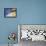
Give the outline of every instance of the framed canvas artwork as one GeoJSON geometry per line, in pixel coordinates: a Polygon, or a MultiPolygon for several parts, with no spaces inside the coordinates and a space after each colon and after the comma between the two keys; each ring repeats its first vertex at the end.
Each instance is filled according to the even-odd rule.
{"type": "Polygon", "coordinates": [[[17,8],[4,8],[4,17],[7,18],[16,18],[17,14],[17,8]]]}

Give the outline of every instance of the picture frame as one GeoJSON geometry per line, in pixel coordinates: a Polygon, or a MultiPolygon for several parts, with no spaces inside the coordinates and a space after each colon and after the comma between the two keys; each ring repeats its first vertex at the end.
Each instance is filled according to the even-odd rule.
{"type": "Polygon", "coordinates": [[[46,24],[18,24],[18,39],[19,37],[18,41],[21,42],[22,40],[26,40],[27,42],[27,40],[36,41],[46,41],[46,24]],[[28,30],[28,33],[27,31],[26,35],[23,33],[26,31],[28,30]],[[27,36],[27,38],[23,37],[25,36],[27,36]],[[23,30],[24,32],[22,33],[23,30]],[[32,34],[32,32],[33,32],[33,33],[32,34]],[[24,34],[25,35],[23,35],[23,34],[24,34]],[[39,36],[38,37],[38,35],[39,35],[39,36]],[[32,36],[33,36],[33,37],[32,38],[32,36]]]}
{"type": "Polygon", "coordinates": [[[17,14],[17,8],[4,8],[4,18],[16,18],[17,14]]]}

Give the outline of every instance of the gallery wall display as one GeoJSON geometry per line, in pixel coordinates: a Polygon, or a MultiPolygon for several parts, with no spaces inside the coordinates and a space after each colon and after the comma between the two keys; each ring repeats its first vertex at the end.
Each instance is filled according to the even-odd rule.
{"type": "Polygon", "coordinates": [[[7,18],[16,18],[17,14],[17,8],[4,8],[4,17],[7,18]]]}

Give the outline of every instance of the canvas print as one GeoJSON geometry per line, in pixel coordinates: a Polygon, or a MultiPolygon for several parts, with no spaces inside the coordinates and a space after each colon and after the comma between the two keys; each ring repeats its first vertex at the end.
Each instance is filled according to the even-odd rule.
{"type": "MultiPolygon", "coordinates": [[[[38,43],[38,46],[43,45],[44,41],[46,44],[46,24],[18,24],[18,42],[21,44],[18,46],[31,46],[31,45],[35,46],[33,45],[37,46],[38,43]]],[[[45,44],[45,46],[46,46],[46,45],[45,44]]]]}
{"type": "Polygon", "coordinates": [[[8,18],[7,17],[13,18],[11,17],[16,17],[17,14],[16,13],[17,9],[15,8],[4,8],[4,17],[8,18]]]}
{"type": "Polygon", "coordinates": [[[25,40],[38,41],[46,41],[46,25],[25,25],[27,24],[19,26],[21,28],[20,31],[20,40],[25,40]]]}

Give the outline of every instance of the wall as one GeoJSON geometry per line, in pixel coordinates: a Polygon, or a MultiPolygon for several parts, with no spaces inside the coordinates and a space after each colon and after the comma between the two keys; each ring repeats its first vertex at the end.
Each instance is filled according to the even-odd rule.
{"type": "Polygon", "coordinates": [[[20,23],[23,24],[46,24],[46,0],[26,0],[24,1],[18,1],[21,3],[20,6],[21,11],[20,9],[21,15],[20,13],[21,17],[20,23]]]}
{"type": "MultiPolygon", "coordinates": [[[[46,24],[46,0],[0,0],[0,44],[3,44],[1,43],[6,44],[8,43],[7,35],[8,37],[9,32],[11,32],[12,30],[12,32],[15,31],[13,32],[18,32],[17,27],[18,24],[46,24]],[[4,8],[11,8],[12,7],[16,8],[15,7],[17,8],[17,17],[15,18],[4,18],[4,8]]],[[[17,40],[16,41],[17,43],[17,40]]]]}
{"type": "MultiPolygon", "coordinates": [[[[15,0],[2,0],[0,1],[0,44],[7,44],[8,43],[8,35],[10,32],[16,32],[17,35],[18,30],[17,30],[17,25],[19,23],[19,15],[18,14],[16,18],[4,18],[4,8],[12,8],[12,7],[15,8],[17,4],[16,4],[17,2],[15,0]],[[16,2],[16,3],[15,2],[16,2]]],[[[17,43],[18,42],[16,38],[16,41],[15,41],[17,43]]],[[[18,12],[17,12],[18,13],[18,12]]]]}

